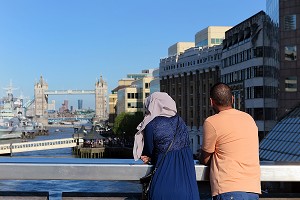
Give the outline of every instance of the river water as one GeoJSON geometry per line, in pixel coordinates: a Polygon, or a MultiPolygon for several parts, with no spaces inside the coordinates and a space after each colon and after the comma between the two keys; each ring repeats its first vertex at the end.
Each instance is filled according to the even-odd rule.
{"type": "MultiPolygon", "coordinates": [[[[141,188],[140,184],[136,181],[94,181],[52,180],[0,180],[0,191],[38,191],[49,192],[49,200],[61,200],[61,196],[62,192],[94,192],[117,193],[115,192],[137,193],[141,192],[141,188]]],[[[29,152],[19,153],[14,154],[13,157],[48,158],[74,158],[71,148],[62,148],[64,149],[59,149],[40,151],[29,152]]],[[[73,132],[73,128],[68,128],[60,129],[60,132],[55,132],[54,128],[49,129],[49,135],[43,136],[37,136],[30,141],[41,140],[57,139],[64,138],[68,138],[72,137],[73,132]]],[[[15,140],[13,141],[1,141],[1,143],[6,142],[8,143],[13,142],[19,142],[15,140]]],[[[207,196],[206,192],[203,196],[207,196]]]]}
{"type": "MultiPolygon", "coordinates": [[[[0,182],[0,191],[48,191],[50,195],[50,200],[61,200],[61,193],[64,192],[130,192],[137,193],[141,191],[141,187],[139,183],[135,181],[80,181],[54,180],[4,180],[0,182]]],[[[29,152],[19,153],[13,154],[13,157],[47,158],[72,158],[76,157],[72,153],[72,148],[63,148],[61,149],[56,149],[50,150],[29,152]]],[[[29,141],[42,140],[56,139],[65,138],[71,138],[73,133],[73,128],[64,128],[59,132],[55,132],[55,129],[49,129],[49,135],[43,136],[37,136],[33,139],[29,141]]],[[[3,143],[18,142],[18,140],[8,140],[0,142],[3,143]]]]}

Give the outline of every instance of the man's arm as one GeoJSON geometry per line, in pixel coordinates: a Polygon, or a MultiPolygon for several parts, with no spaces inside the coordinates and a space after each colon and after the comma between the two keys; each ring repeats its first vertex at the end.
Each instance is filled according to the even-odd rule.
{"type": "Polygon", "coordinates": [[[200,160],[199,158],[200,163],[207,166],[210,165],[211,157],[213,153],[209,153],[201,149],[200,160]]]}

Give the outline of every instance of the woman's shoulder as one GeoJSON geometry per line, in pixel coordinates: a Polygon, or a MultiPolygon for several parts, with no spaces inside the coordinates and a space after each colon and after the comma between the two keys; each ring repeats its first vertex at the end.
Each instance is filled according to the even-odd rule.
{"type": "Polygon", "coordinates": [[[175,124],[173,123],[177,122],[178,118],[178,116],[176,115],[172,117],[159,116],[155,117],[149,124],[153,125],[162,124],[171,124],[169,123],[175,124]]]}

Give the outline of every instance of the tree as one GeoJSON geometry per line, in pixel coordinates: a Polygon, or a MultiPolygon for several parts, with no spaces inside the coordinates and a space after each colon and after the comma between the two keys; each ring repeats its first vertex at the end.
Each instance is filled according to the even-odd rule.
{"type": "Polygon", "coordinates": [[[120,136],[123,136],[127,138],[133,138],[133,137],[137,131],[136,127],[137,127],[139,123],[143,120],[143,112],[127,113],[123,112],[116,117],[115,120],[113,128],[114,133],[120,136]]]}

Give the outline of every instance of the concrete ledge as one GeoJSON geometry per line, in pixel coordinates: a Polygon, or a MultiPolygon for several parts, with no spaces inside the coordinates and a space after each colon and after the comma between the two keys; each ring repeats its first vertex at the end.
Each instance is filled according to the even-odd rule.
{"type": "Polygon", "coordinates": [[[295,200],[300,200],[300,193],[270,193],[266,194],[262,194],[260,195],[260,199],[269,200],[292,200],[290,199],[295,200]]]}
{"type": "Polygon", "coordinates": [[[141,194],[139,193],[100,193],[90,192],[63,192],[62,195],[62,200],[137,200],[141,199],[141,194]]]}
{"type": "Polygon", "coordinates": [[[0,191],[0,200],[49,200],[49,192],[32,192],[14,191],[0,191]]]}

